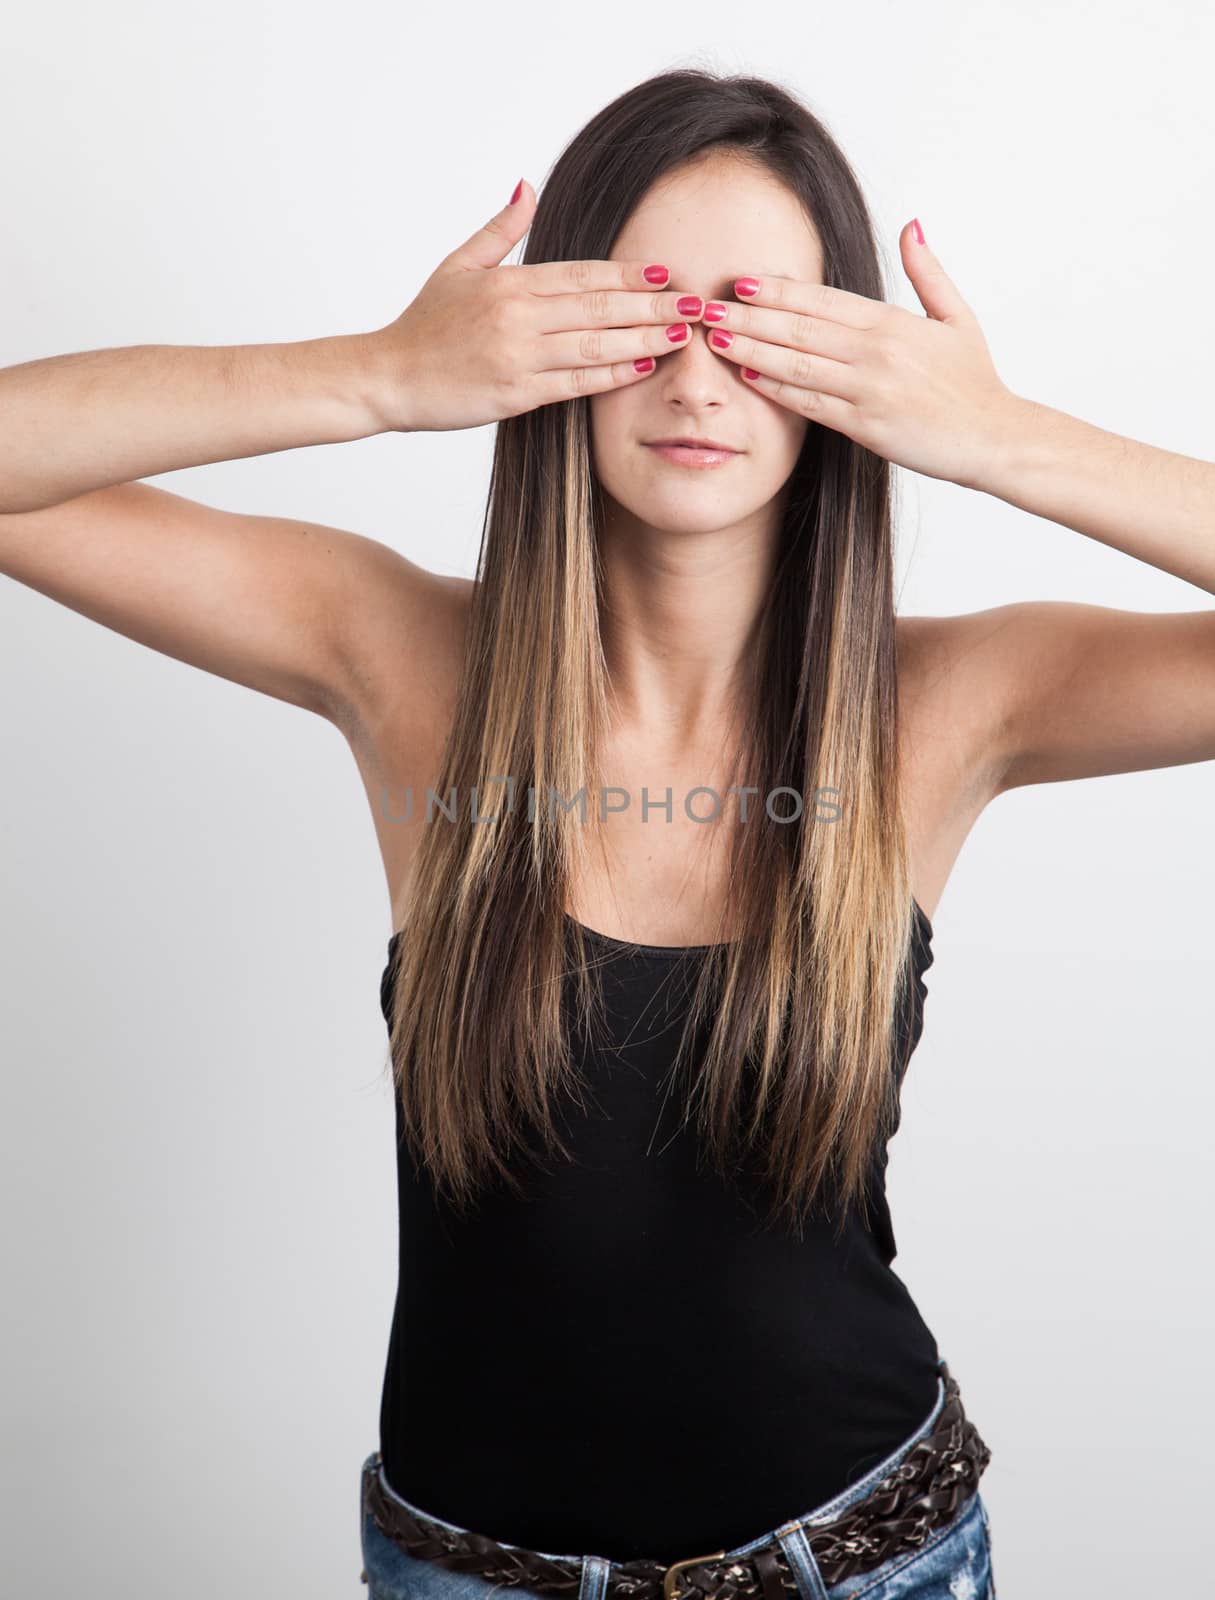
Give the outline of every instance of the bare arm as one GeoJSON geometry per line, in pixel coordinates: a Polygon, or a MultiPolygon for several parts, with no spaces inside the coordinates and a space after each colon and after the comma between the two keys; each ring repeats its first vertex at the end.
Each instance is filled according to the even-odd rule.
{"type": "MultiPolygon", "coordinates": [[[[1144,612],[1063,601],[1023,601],[977,615],[994,623],[983,649],[986,671],[998,687],[1002,773],[997,790],[1215,760],[1215,606],[1190,611],[1144,612]]],[[[1215,464],[1112,434],[1061,411],[1017,398],[1001,441],[971,485],[1102,543],[1215,594],[1215,464]]]]}
{"type": "Polygon", "coordinates": [[[342,337],[285,345],[203,348],[146,346],[54,357],[0,372],[0,573],[162,653],[348,724],[372,715],[380,663],[398,633],[424,652],[430,618],[449,611],[451,580],[425,570],[372,538],[299,520],[225,512],[133,479],[190,465],[388,431],[387,362],[375,338],[342,337]]]}
{"type": "MultiPolygon", "coordinates": [[[[426,570],[372,537],[302,520],[226,512],[138,481],[111,486],[46,509],[0,517],[0,572],[102,624],[171,657],[324,716],[345,729],[373,718],[390,669],[400,677],[436,644],[430,635],[451,610],[457,581],[426,570]]],[[[413,679],[422,692],[425,673],[413,679]]]]}
{"type": "Polygon", "coordinates": [[[136,346],[66,354],[0,369],[0,514],[40,509],[100,488],[191,466],[326,443],[343,442],[387,431],[388,400],[382,342],[373,336],[347,335],[291,343],[238,346],[136,346]]]}

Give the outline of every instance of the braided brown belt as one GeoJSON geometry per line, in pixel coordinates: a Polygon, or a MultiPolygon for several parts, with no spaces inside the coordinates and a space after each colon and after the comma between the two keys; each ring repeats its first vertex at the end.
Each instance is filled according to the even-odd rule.
{"type": "MultiPolygon", "coordinates": [[[[990,1452],[963,1409],[957,1384],[943,1362],[944,1400],[931,1431],[916,1442],[893,1471],[875,1483],[865,1496],[831,1521],[799,1523],[826,1585],[872,1570],[894,1556],[921,1548],[931,1535],[950,1523],[975,1492],[990,1458],[990,1452]]],[[[475,1572],[497,1583],[576,1599],[583,1578],[581,1557],[551,1557],[476,1533],[444,1527],[414,1513],[385,1493],[377,1466],[364,1474],[362,1503],[381,1531],[413,1557],[435,1561],[458,1572],[475,1572]]],[[[800,1591],[782,1546],[775,1538],[743,1557],[727,1560],[724,1550],[668,1564],[642,1558],[610,1565],[605,1600],[784,1600],[800,1591]]]]}

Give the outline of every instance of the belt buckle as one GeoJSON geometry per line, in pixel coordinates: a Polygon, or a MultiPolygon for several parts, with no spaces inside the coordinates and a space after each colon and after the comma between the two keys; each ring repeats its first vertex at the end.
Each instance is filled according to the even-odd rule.
{"type": "Polygon", "coordinates": [[[679,1572],[686,1568],[724,1557],[726,1553],[723,1549],[713,1553],[677,1561],[666,1567],[663,1577],[663,1600],[678,1600],[676,1587],[679,1572]]]}

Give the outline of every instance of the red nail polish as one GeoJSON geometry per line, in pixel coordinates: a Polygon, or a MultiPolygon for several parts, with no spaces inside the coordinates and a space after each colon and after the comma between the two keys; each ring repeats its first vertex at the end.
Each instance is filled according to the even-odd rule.
{"type": "Polygon", "coordinates": [[[754,380],[758,379],[760,375],[757,370],[743,367],[744,376],[750,380],[754,380]]]}
{"type": "Polygon", "coordinates": [[[689,326],[685,323],[678,323],[668,327],[666,333],[669,340],[674,343],[683,343],[689,338],[689,326]]]}
{"type": "Polygon", "coordinates": [[[923,244],[925,241],[924,234],[918,218],[913,218],[913,232],[917,243],[923,244]]]}
{"type": "Polygon", "coordinates": [[[710,343],[714,346],[721,349],[729,348],[733,341],[733,333],[723,329],[716,329],[710,336],[710,343]]]}
{"type": "Polygon", "coordinates": [[[524,180],[520,179],[513,192],[509,203],[513,205],[517,202],[521,194],[524,180]]]}
{"type": "Polygon", "coordinates": [[[646,281],[651,284],[658,285],[664,284],[669,279],[669,270],[663,265],[656,265],[646,266],[643,275],[646,281]]]}
{"type": "Polygon", "coordinates": [[[653,357],[648,357],[635,360],[633,364],[635,371],[640,374],[647,374],[655,367],[655,361],[653,357]]]}
{"type": "Polygon", "coordinates": [[[749,277],[743,277],[734,282],[734,291],[737,296],[744,297],[752,297],[758,294],[761,286],[759,280],[749,277]]]}

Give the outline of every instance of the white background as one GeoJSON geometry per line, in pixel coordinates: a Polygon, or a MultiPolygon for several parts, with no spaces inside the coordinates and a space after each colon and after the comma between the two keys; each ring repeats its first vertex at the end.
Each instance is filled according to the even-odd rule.
{"type": "MultiPolygon", "coordinates": [[[[377,993],[390,917],[371,819],[345,742],[321,719],[151,652],[8,580],[0,583],[0,1247],[0,1588],[6,1595],[324,1600],[359,1596],[358,1467],[374,1445],[396,1270],[392,1111],[377,993]]],[[[440,259],[503,205],[521,174],[538,188],[566,140],[604,103],[653,72],[688,64],[774,75],[824,117],[856,165],[877,220],[896,299],[916,305],[898,258],[897,231],[913,215],[979,318],[1008,386],[1116,432],[1194,456],[1211,456],[1212,14],[1204,5],[1034,4],[456,7],[59,1],[9,17],[0,68],[2,365],[75,350],[148,343],[237,345],[369,330],[397,315],[440,259]]],[[[983,814],[938,908],[926,1031],[911,1071],[890,1177],[899,1263],[995,1455],[985,1478],[1001,1597],[1194,1593],[1209,1566],[1211,1092],[1215,766],[1208,764],[1012,792],[983,814]]],[[[438,571],[471,573],[480,530],[493,430],[363,440],[202,467],[155,480],[216,506],[319,520],[376,536],[438,571]]],[[[944,614],[1037,597],[1149,610],[1198,610],[1210,595],[1064,528],[958,486],[902,474],[901,610],[944,614]]]]}

